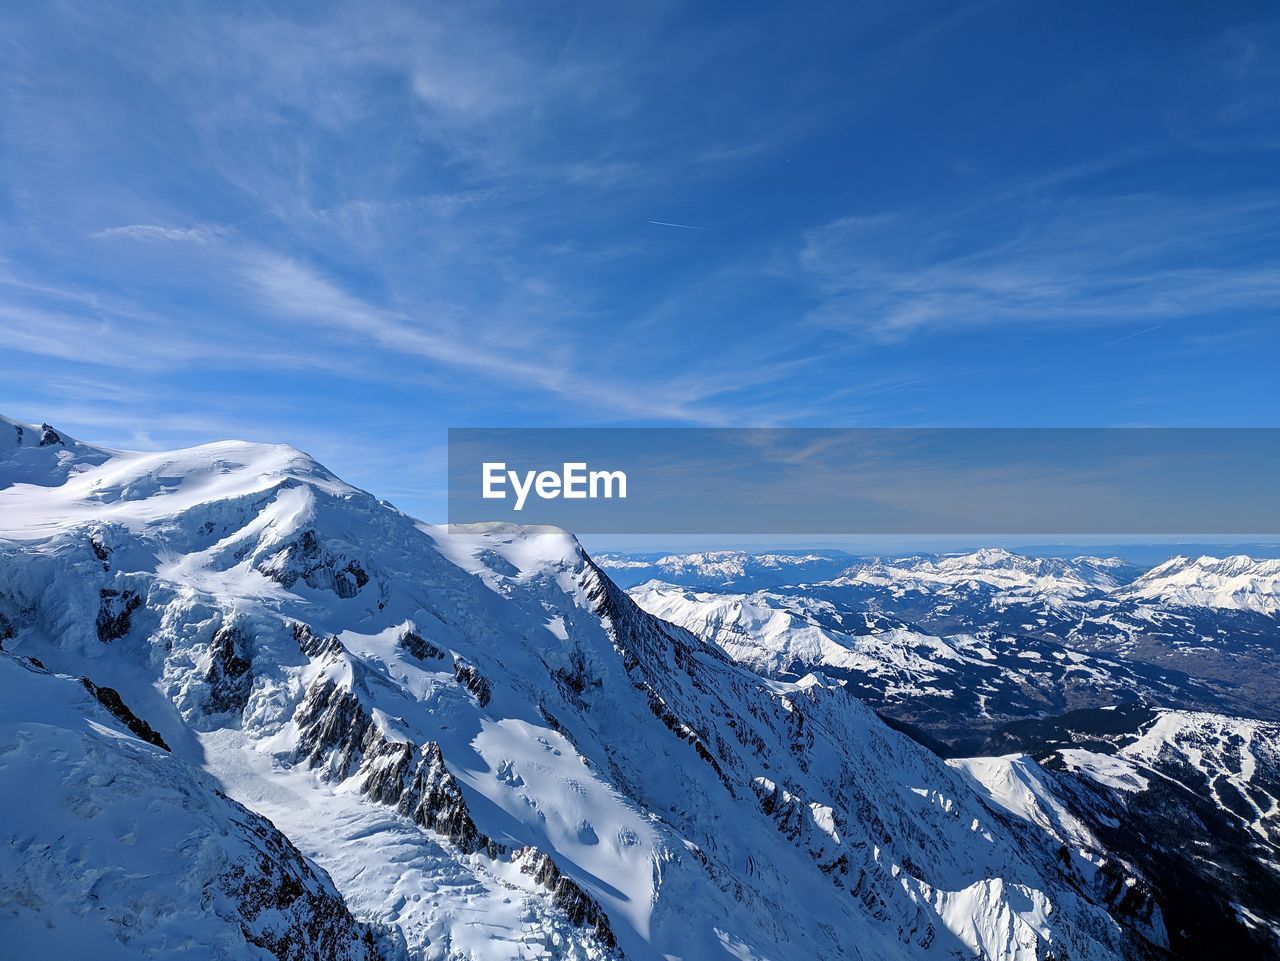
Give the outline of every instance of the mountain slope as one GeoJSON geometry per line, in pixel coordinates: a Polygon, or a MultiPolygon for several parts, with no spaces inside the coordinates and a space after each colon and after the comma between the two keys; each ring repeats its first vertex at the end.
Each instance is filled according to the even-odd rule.
{"type": "Polygon", "coordinates": [[[421,524],[340,481],[296,450],[232,443],[161,454],[118,454],[71,446],[43,485],[27,473],[0,475],[0,605],[7,648],[115,687],[180,756],[204,766],[236,798],[271,818],[329,873],[358,916],[398,928],[410,952],[433,958],[453,955],[665,958],[1104,958],[1145,956],[1158,932],[1114,918],[1074,887],[1050,851],[988,810],[965,777],[887,726],[839,684],[814,675],[790,683],[763,680],[686,632],[642,612],[562,531],[500,527],[447,531],[421,524]]]}
{"type": "Polygon", "coordinates": [[[989,742],[987,749],[1002,756],[959,759],[950,762],[980,781],[992,804],[1054,832],[1067,845],[1104,852],[1149,879],[1170,920],[1170,943],[1182,956],[1280,957],[1280,725],[1205,713],[1131,708],[1085,711],[1013,725],[989,742]]]}
{"type": "Polygon", "coordinates": [[[1223,558],[1203,557],[1194,559],[1180,556],[1170,559],[1135,580],[1118,594],[1123,597],[1147,601],[1158,601],[1167,605],[1243,610],[1275,615],[1280,613],[1280,559],[1258,560],[1242,555],[1223,558]]]}
{"type": "Polygon", "coordinates": [[[0,864],[0,931],[11,957],[167,958],[193,951],[209,958],[373,961],[381,956],[370,928],[355,921],[329,878],[310,864],[272,824],[219,793],[207,778],[157,745],[132,736],[127,727],[146,726],[117,699],[90,684],[54,675],[23,659],[0,652],[0,796],[5,797],[0,864]]]}
{"type": "Polygon", "coordinates": [[[868,585],[891,588],[898,592],[984,586],[997,589],[1010,601],[1032,598],[1042,601],[1060,602],[1094,596],[1114,590],[1138,573],[1116,558],[1079,557],[1070,559],[1028,557],[992,547],[965,554],[913,557],[898,559],[878,559],[853,565],[830,581],[835,586],[868,585]]]}

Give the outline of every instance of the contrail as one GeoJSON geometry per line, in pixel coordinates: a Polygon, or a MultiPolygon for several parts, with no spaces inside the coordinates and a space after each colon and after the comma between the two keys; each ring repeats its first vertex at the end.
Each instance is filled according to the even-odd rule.
{"type": "Polygon", "coordinates": [[[649,220],[649,224],[665,226],[692,230],[701,231],[710,231],[714,229],[704,227],[668,222],[649,220]]]}
{"type": "Polygon", "coordinates": [[[1108,347],[1154,331],[1162,328],[1165,324],[1158,324],[1147,328],[1112,339],[1085,349],[1083,352],[1087,352],[1108,347]]]}

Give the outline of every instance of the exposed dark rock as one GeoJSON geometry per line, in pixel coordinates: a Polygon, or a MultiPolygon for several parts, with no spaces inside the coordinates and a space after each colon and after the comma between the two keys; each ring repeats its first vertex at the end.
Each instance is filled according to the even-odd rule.
{"type": "Polygon", "coordinates": [[[568,666],[553,670],[552,675],[561,689],[572,693],[576,697],[580,697],[590,687],[601,687],[602,681],[598,678],[593,676],[584,656],[580,650],[574,649],[568,653],[568,666]]]}
{"type": "Polygon", "coordinates": [[[48,424],[42,424],[39,440],[39,446],[42,447],[58,444],[63,444],[63,441],[59,434],[48,424]]]}
{"type": "MultiPolygon", "coordinates": [[[[1171,746],[1146,761],[1139,769],[1149,782],[1145,791],[1119,791],[1074,771],[1060,753],[1067,743],[1092,744],[1089,749],[1109,754],[1140,736],[1150,723],[1142,709],[1127,711],[1133,729],[1124,732],[1125,717],[1101,717],[1094,713],[1072,712],[1053,724],[1051,719],[1037,728],[1050,748],[1033,753],[1053,779],[1054,792],[1099,840],[1115,868],[1099,870],[1085,894],[1105,905],[1120,922],[1143,932],[1153,927],[1156,904],[1162,914],[1172,955],[1181,958],[1226,957],[1277,957],[1280,944],[1270,923],[1245,923],[1239,905],[1268,922],[1280,901],[1280,882],[1274,870],[1280,835],[1254,812],[1242,819],[1219,790],[1228,781],[1225,767],[1212,781],[1171,746]]],[[[1258,764],[1248,781],[1268,809],[1280,786],[1280,778],[1264,752],[1250,762],[1258,764]]],[[[1219,743],[1193,744],[1193,749],[1213,758],[1219,743]]]]}
{"type": "MultiPolygon", "coordinates": [[[[583,584],[591,608],[611,625],[612,636],[622,655],[622,663],[637,690],[645,694],[650,709],[672,732],[692,746],[698,756],[710,765],[730,793],[735,793],[733,785],[711,747],[697,730],[682,719],[658,691],[650,665],[671,661],[688,675],[697,689],[709,693],[697,675],[691,637],[667,629],[667,625],[645,613],[594,564],[587,560],[583,584]]],[[[700,655],[728,661],[728,657],[714,647],[698,644],[700,655]]]]}
{"type": "Polygon", "coordinates": [[[295,716],[301,735],[295,758],[313,767],[323,767],[338,781],[360,769],[362,792],[376,802],[391,805],[418,824],[445,836],[467,854],[483,851],[496,858],[504,849],[479,831],[471,817],[458,784],[446,768],[438,744],[427,741],[420,749],[409,743],[387,740],[353,692],[341,688],[329,679],[319,679],[310,686],[295,716]]]}
{"type": "Polygon", "coordinates": [[[316,635],[309,626],[300,622],[293,624],[293,634],[301,652],[310,658],[317,659],[340,654],[346,650],[336,637],[316,635]]]}
{"type": "Polygon", "coordinates": [[[443,650],[413,631],[407,629],[401,636],[397,645],[419,660],[424,661],[430,659],[442,659],[446,656],[443,650]]]}
{"type": "MultiPolygon", "coordinates": [[[[169,747],[160,734],[145,721],[131,711],[114,688],[97,686],[86,677],[80,677],[81,683],[109,712],[137,737],[168,752],[169,747]]],[[[32,662],[41,667],[37,662],[33,657],[32,662]]]]}
{"type": "Polygon", "coordinates": [[[369,582],[369,575],[357,561],[349,560],[344,564],[341,556],[324,548],[315,532],[311,530],[304,530],[292,541],[256,564],[255,569],[287,588],[292,588],[300,579],[310,587],[330,591],[345,599],[355,597],[369,582]]]}
{"type": "Polygon", "coordinates": [[[776,822],[779,832],[793,841],[798,839],[802,825],[802,817],[798,810],[798,800],[791,796],[778,785],[763,778],[756,778],[753,784],[762,812],[776,822]]]}
{"type": "Polygon", "coordinates": [[[105,587],[100,592],[100,608],[97,616],[96,625],[99,640],[105,643],[124,637],[128,633],[132,614],[143,604],[142,598],[132,590],[119,591],[105,587]]]}
{"type": "Polygon", "coordinates": [[[699,757],[710,765],[727,788],[733,793],[732,785],[716,758],[707,747],[698,733],[682,721],[668,706],[661,696],[645,681],[635,680],[635,687],[646,695],[649,707],[653,714],[661,720],[668,729],[692,746],[699,757]]]}
{"type": "Polygon", "coordinates": [[[551,857],[534,847],[526,847],[514,852],[514,860],[519,866],[521,871],[552,892],[552,903],[565,913],[566,917],[576,926],[592,928],[599,942],[607,948],[617,950],[617,942],[607,915],[598,903],[575,882],[563,875],[551,857]]]}
{"type": "Polygon", "coordinates": [[[582,675],[567,670],[557,670],[552,672],[552,676],[561,687],[576,696],[580,696],[586,689],[587,684],[582,675]]]}
{"type": "Polygon", "coordinates": [[[98,536],[94,535],[90,539],[91,548],[98,560],[102,563],[104,571],[110,571],[110,566],[109,559],[111,552],[98,536]]]}
{"type": "Polygon", "coordinates": [[[474,823],[460,789],[446,767],[438,744],[428,741],[419,748],[407,743],[383,741],[367,758],[362,789],[370,797],[378,802],[395,806],[399,812],[419,825],[443,835],[465,853],[483,852],[493,859],[505,854],[505,848],[482,833],[474,823]]]}
{"type": "Polygon", "coordinates": [[[328,779],[339,781],[348,777],[355,771],[368,748],[378,743],[381,737],[357,695],[326,677],[312,682],[294,717],[299,729],[299,742],[294,753],[295,761],[305,761],[309,766],[323,768],[328,779]]]}
{"type": "MultiPolygon", "coordinates": [[[[422,827],[442,835],[465,854],[482,853],[493,859],[509,857],[508,848],[481,832],[473,820],[459,785],[447,768],[439,745],[431,740],[420,746],[385,739],[355,693],[338,687],[332,680],[322,679],[311,684],[294,718],[301,732],[295,759],[325,770],[331,780],[343,780],[359,768],[361,792],[378,803],[387,804],[422,827]]],[[[600,942],[620,955],[605,911],[575,883],[562,875],[548,856],[531,847],[517,851],[522,870],[551,891],[553,902],[576,926],[593,928],[600,942]]],[[[301,643],[312,643],[315,637],[305,625],[294,625],[301,643]]]]}
{"type": "MultiPolygon", "coordinates": [[[[243,835],[258,851],[256,859],[236,863],[216,882],[221,894],[237,906],[245,939],[280,961],[315,961],[319,959],[341,959],[345,961],[378,961],[382,958],[372,928],[355,919],[330,880],[305,860],[297,848],[266,819],[228,799],[243,835]]],[[[218,893],[210,890],[206,896],[212,900],[218,893]]]]}
{"type": "Polygon", "coordinates": [[[490,682],[472,665],[458,657],[454,658],[455,679],[474,695],[482,707],[489,704],[492,693],[490,682]]]}
{"type": "Polygon", "coordinates": [[[1141,936],[1159,944],[1159,935],[1164,929],[1161,909],[1154,889],[1144,879],[1137,877],[1121,862],[1113,858],[1105,858],[1100,865],[1082,865],[1078,855],[1069,845],[1063,844],[1059,849],[1057,858],[1060,869],[1072,885],[1094,903],[1104,906],[1113,917],[1138,931],[1141,936]]]}
{"type": "Polygon", "coordinates": [[[241,714],[247,704],[252,687],[251,661],[247,653],[249,642],[240,629],[233,625],[223,625],[215,634],[210,644],[210,665],[204,679],[209,685],[209,695],[205,705],[206,712],[212,714],[234,713],[241,714]]]}
{"type": "Polygon", "coordinates": [[[369,578],[367,574],[355,560],[349,562],[344,570],[354,578],[357,592],[369,583],[369,578]]]}

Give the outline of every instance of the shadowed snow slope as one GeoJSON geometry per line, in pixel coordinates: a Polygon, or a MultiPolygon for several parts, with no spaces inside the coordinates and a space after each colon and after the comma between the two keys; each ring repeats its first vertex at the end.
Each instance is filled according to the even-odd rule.
{"type": "Polygon", "coordinates": [[[157,746],[135,738],[77,679],[54,675],[22,659],[0,652],[0,785],[4,799],[0,871],[0,930],[7,958],[170,958],[180,954],[219,959],[324,958],[370,961],[379,957],[371,930],[355,921],[328,877],[314,867],[267,821],[218,793],[210,778],[157,746]]]}
{"type": "MultiPolygon", "coordinates": [[[[328,873],[358,918],[388,926],[412,957],[705,959],[1086,958],[1145,957],[1158,931],[1114,919],[1035,836],[987,807],[965,776],[885,725],[842,685],[815,673],[791,682],[762,679],[690,634],[641,611],[561,530],[494,526],[447,530],[418,523],[288,448],[230,443],[157,454],[111,453],[61,437],[42,448],[0,447],[0,630],[5,650],[116,689],[185,764],[204,768],[228,795],[269,819],[328,873]]],[[[36,862],[62,859],[56,818],[32,831],[36,862]]],[[[89,792],[90,803],[128,804],[106,784],[89,792]]],[[[47,764],[57,779],[61,753],[47,764]]]]}

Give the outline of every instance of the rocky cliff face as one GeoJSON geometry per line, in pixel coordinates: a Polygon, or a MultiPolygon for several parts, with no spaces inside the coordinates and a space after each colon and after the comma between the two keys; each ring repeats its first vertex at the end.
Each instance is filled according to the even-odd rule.
{"type": "MultiPolygon", "coordinates": [[[[529,845],[514,852],[481,832],[472,817],[463,793],[447,767],[439,744],[432,740],[420,745],[388,739],[367,711],[356,692],[327,679],[313,682],[293,718],[300,732],[296,759],[322,770],[326,778],[340,781],[353,776],[365,798],[390,806],[417,825],[444,838],[463,855],[482,854],[491,860],[513,864],[550,893],[552,905],[561,911],[572,925],[591,930],[602,949],[617,950],[617,942],[604,909],[578,885],[560,872],[551,856],[529,845]]],[[[353,660],[337,638],[317,639],[309,627],[297,624],[293,630],[303,652],[323,661],[348,661],[356,677],[364,668],[353,660]]],[[[473,668],[463,672],[455,668],[455,678],[484,705],[488,704],[490,687],[473,668]]],[[[411,652],[422,651],[426,642],[411,631],[403,632],[399,644],[411,652]]]]}

